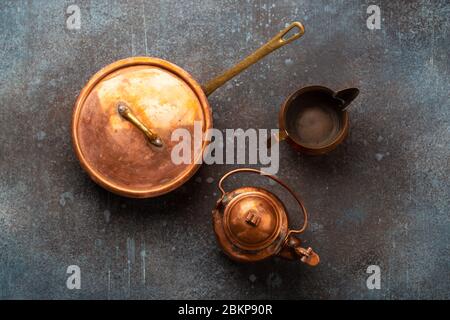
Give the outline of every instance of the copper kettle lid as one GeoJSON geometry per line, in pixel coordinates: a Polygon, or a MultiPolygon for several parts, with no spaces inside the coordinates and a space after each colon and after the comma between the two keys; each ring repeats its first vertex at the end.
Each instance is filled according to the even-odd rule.
{"type": "Polygon", "coordinates": [[[102,69],[91,79],[80,94],[75,107],[72,126],[72,132],[74,147],[82,165],[95,181],[111,191],[127,196],[136,197],[152,197],[168,192],[179,186],[192,176],[198,168],[204,147],[191,150],[191,163],[175,164],[171,157],[172,150],[178,141],[171,142],[171,133],[179,127],[187,130],[194,137],[194,122],[201,124],[201,134],[212,126],[212,118],[207,99],[200,86],[189,74],[182,69],[164,60],[145,57],[138,57],[118,61],[102,69]]]}
{"type": "Polygon", "coordinates": [[[247,187],[236,192],[234,197],[229,200],[224,209],[224,229],[227,236],[234,245],[244,250],[261,250],[272,244],[276,240],[280,233],[283,225],[285,228],[285,223],[281,223],[285,220],[285,210],[280,200],[277,199],[275,195],[261,188],[247,187]]]}

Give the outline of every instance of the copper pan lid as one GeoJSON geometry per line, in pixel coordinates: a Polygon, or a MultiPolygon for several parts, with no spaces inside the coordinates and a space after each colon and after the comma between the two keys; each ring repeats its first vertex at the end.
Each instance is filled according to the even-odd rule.
{"type": "Polygon", "coordinates": [[[178,66],[161,59],[145,57],[136,57],[118,61],[106,67],[93,76],[81,92],[75,106],[72,123],[72,136],[75,151],[83,167],[94,181],[111,191],[124,196],[140,198],[152,197],[164,194],[180,186],[194,174],[200,165],[203,152],[207,144],[206,139],[202,140],[200,148],[194,148],[194,122],[201,124],[202,134],[212,127],[212,117],[207,99],[199,84],[186,72],[178,66]],[[171,141],[172,132],[179,128],[187,130],[192,138],[190,163],[175,164],[171,156],[172,150],[180,141],[171,141]]]}

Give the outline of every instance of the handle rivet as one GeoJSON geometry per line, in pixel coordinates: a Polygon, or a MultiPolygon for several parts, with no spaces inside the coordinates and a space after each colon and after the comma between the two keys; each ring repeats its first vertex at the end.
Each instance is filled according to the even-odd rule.
{"type": "Polygon", "coordinates": [[[119,114],[123,115],[127,110],[127,107],[125,105],[121,104],[118,105],[118,110],[119,114]]]}

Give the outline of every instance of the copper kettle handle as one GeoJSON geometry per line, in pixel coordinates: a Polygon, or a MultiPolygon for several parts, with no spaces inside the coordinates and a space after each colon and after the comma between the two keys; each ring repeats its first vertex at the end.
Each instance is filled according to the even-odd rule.
{"type": "Polygon", "coordinates": [[[297,196],[293,190],[282,181],[273,175],[267,174],[259,170],[250,168],[240,168],[231,171],[227,173],[219,180],[218,187],[222,194],[222,199],[226,194],[226,193],[222,186],[224,180],[228,177],[236,173],[242,172],[255,173],[265,176],[273,180],[282,186],[293,196],[300,207],[302,211],[304,218],[304,222],[302,228],[297,230],[289,230],[286,239],[292,234],[298,234],[303,232],[306,230],[308,222],[308,217],[306,209],[303,204],[299,197],[297,196]]]}

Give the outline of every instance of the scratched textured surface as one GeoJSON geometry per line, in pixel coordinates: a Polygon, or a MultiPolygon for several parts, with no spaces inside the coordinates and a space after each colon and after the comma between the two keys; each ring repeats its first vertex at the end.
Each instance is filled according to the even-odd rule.
{"type": "MultiPolygon", "coordinates": [[[[0,298],[168,298],[336,298],[343,299],[450,298],[450,184],[450,108],[449,91],[450,5],[448,1],[218,1],[7,1],[0,2],[0,129],[0,298]],[[179,190],[161,198],[146,200],[132,200],[113,195],[95,185],[81,169],[72,150],[70,136],[71,111],[80,89],[98,69],[118,59],[136,55],[150,55],[167,59],[183,67],[202,82],[238,61],[294,19],[305,23],[306,33],[302,39],[276,52],[214,93],[210,98],[216,128],[273,128],[277,126],[277,108],[288,94],[302,86],[320,84],[336,89],[357,85],[362,91],[351,111],[351,132],[344,144],[327,156],[316,158],[303,157],[282,144],[280,175],[301,194],[311,215],[311,226],[303,237],[321,254],[322,264],[313,270],[299,263],[275,259],[255,265],[241,265],[228,260],[217,247],[211,225],[210,213],[218,196],[217,181],[231,166],[203,166],[192,180],[179,190]],[[366,26],[366,8],[371,3],[379,4],[382,12],[382,29],[371,31],[366,26]],[[366,285],[366,267],[372,264],[380,265],[382,274],[381,290],[367,290],[366,285]],[[81,8],[81,30],[66,30],[66,6],[76,3],[81,8]],[[81,290],[67,290],[66,285],[66,267],[73,264],[81,267],[81,290]]],[[[254,181],[254,176],[229,181],[229,188],[254,181]]],[[[261,184],[281,193],[278,189],[261,180],[261,184]]]]}

